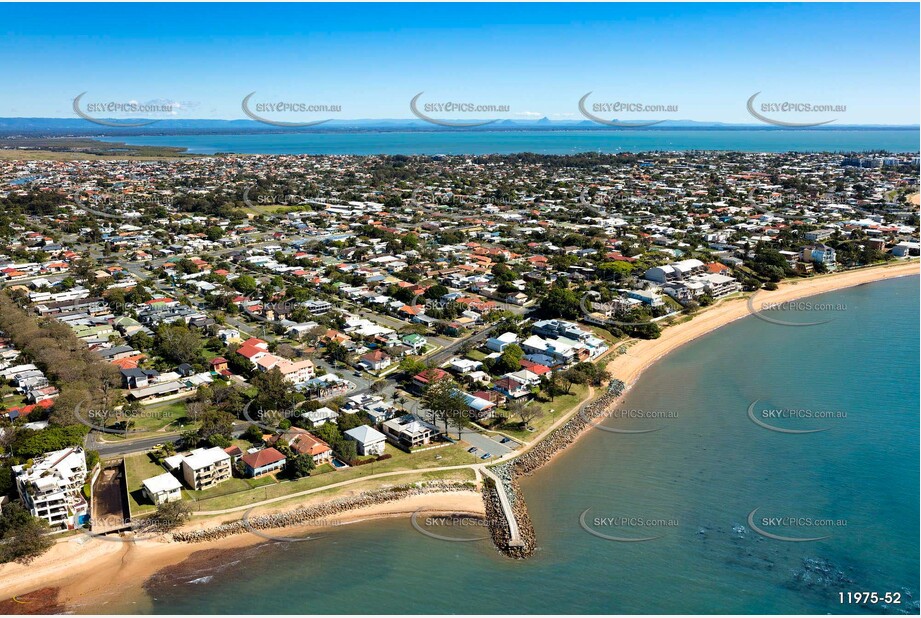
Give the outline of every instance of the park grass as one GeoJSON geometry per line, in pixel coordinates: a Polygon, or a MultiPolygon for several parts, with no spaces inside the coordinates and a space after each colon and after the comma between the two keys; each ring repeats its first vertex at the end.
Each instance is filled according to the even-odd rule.
{"type": "Polygon", "coordinates": [[[164,429],[178,431],[181,423],[189,426],[186,407],[184,399],[161,404],[157,404],[143,407],[140,415],[133,419],[133,430],[132,434],[158,431],[164,429]]]}
{"type": "MultiPolygon", "coordinates": [[[[476,479],[475,472],[471,469],[456,469],[454,470],[433,471],[422,473],[412,473],[356,482],[344,488],[340,487],[322,490],[307,496],[298,496],[272,503],[264,508],[281,511],[289,510],[300,506],[306,502],[315,500],[326,501],[340,497],[347,491],[349,495],[386,488],[422,482],[441,481],[453,481],[474,483],[476,479]]],[[[252,492],[254,499],[244,504],[227,506],[222,508],[232,508],[238,505],[241,509],[248,505],[265,499],[254,496],[259,492],[252,492]]],[[[191,521],[208,518],[212,515],[196,515],[193,511],[191,521]]],[[[228,515],[228,522],[239,519],[239,515],[228,515]]]]}
{"type": "MultiPolygon", "coordinates": [[[[384,452],[393,456],[389,459],[360,466],[355,466],[330,473],[318,473],[315,469],[310,476],[295,480],[285,480],[250,492],[236,484],[236,491],[224,492],[220,495],[202,496],[191,506],[194,510],[220,510],[254,503],[320,487],[382,473],[440,466],[452,466],[479,463],[479,459],[468,453],[460,444],[409,454],[387,444],[384,452]]],[[[226,481],[211,492],[232,481],[226,481]]]]}
{"type": "Polygon", "coordinates": [[[558,396],[552,401],[539,401],[535,402],[545,412],[542,416],[532,421],[531,425],[536,431],[529,431],[525,428],[520,426],[520,419],[511,419],[503,424],[489,425],[489,430],[505,434],[525,443],[529,443],[555,422],[572,411],[582,403],[588,392],[588,385],[573,385],[570,393],[558,396]]]}

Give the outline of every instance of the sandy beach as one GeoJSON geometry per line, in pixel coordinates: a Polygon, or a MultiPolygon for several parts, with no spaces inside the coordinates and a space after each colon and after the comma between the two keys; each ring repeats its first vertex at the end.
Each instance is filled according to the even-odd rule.
{"type": "MultiPolygon", "coordinates": [[[[252,534],[235,535],[207,543],[193,544],[174,542],[161,538],[129,543],[99,540],[80,534],[58,543],[30,565],[8,564],[0,566],[0,599],[9,599],[42,588],[57,588],[57,604],[79,612],[82,606],[89,612],[102,607],[115,597],[132,596],[142,600],[145,580],[162,569],[178,564],[199,552],[230,551],[268,542],[266,538],[252,534]]],[[[373,519],[409,516],[418,509],[434,512],[484,516],[485,510],[479,493],[473,491],[418,495],[396,501],[349,511],[335,517],[335,525],[346,525],[373,519]]],[[[301,536],[317,529],[316,525],[274,529],[269,532],[276,536],[301,536]]],[[[210,527],[240,516],[224,516],[197,521],[186,528],[210,527]]],[[[27,602],[14,606],[26,613],[43,613],[29,611],[29,597],[16,597],[27,602]]],[[[291,509],[290,505],[284,509],[254,509],[253,515],[291,509]]],[[[35,609],[46,608],[51,604],[35,602],[35,609]]]]}
{"type": "MultiPolygon", "coordinates": [[[[142,589],[145,580],[162,569],[182,562],[194,554],[204,551],[232,550],[266,542],[265,538],[251,534],[237,535],[206,543],[190,544],[173,542],[163,539],[126,543],[97,540],[81,534],[59,542],[48,552],[29,565],[9,564],[0,566],[0,600],[42,589],[48,596],[56,592],[57,597],[43,603],[36,603],[36,607],[54,607],[56,603],[73,610],[103,608],[109,599],[124,596],[137,589],[139,599],[143,599],[142,589]]],[[[629,386],[635,383],[644,370],[675,349],[724,325],[752,314],[746,297],[723,300],[700,312],[690,321],[668,327],[659,339],[635,341],[626,352],[611,359],[606,367],[612,375],[629,386]]],[[[877,281],[919,274],[919,262],[911,261],[782,283],[776,291],[758,291],[756,308],[765,302],[779,303],[877,281]]],[[[480,495],[474,491],[413,496],[397,501],[350,511],[337,516],[337,523],[344,524],[384,517],[406,517],[420,508],[482,516],[486,513],[480,495]]],[[[239,518],[235,514],[197,520],[185,528],[205,528],[239,518]]],[[[271,533],[278,536],[303,534],[311,531],[310,526],[297,529],[273,529],[271,533]]],[[[293,509],[289,503],[284,509],[267,507],[254,510],[254,515],[293,509]]],[[[307,496],[302,504],[307,505],[325,498],[307,496]]],[[[15,605],[27,614],[26,604],[15,605]]]]}
{"type": "MultiPolygon", "coordinates": [[[[734,298],[721,301],[699,313],[690,321],[668,327],[659,339],[639,341],[628,347],[627,352],[612,359],[606,369],[616,378],[624,382],[628,387],[634,384],[645,369],[672,351],[689,342],[731,322],[752,315],[747,298],[734,298]]],[[[781,303],[877,281],[921,274],[921,266],[917,260],[879,266],[782,283],[775,291],[759,290],[751,306],[759,310],[765,303],[781,303]]]]}

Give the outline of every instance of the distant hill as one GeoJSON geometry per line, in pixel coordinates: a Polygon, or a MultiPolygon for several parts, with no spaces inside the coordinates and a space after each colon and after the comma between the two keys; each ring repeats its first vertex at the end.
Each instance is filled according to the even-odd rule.
{"type": "MultiPolygon", "coordinates": [[[[377,119],[331,120],[322,124],[305,127],[280,127],[261,123],[253,120],[177,119],[160,120],[141,127],[117,127],[100,125],[81,118],[0,118],[0,136],[108,136],[159,135],[201,133],[229,134],[236,133],[295,133],[388,131],[428,131],[565,130],[598,130],[603,131],[620,130],[585,119],[552,120],[547,117],[536,119],[507,119],[476,127],[445,127],[431,124],[419,119],[377,119]]],[[[786,130],[761,123],[742,123],[736,124],[687,120],[666,120],[660,123],[640,130],[686,129],[691,130],[786,130]]],[[[826,125],[812,130],[919,130],[919,125],[893,125],[872,124],[868,125],[826,125]]],[[[471,119],[451,120],[461,124],[471,119]]],[[[132,119],[131,122],[141,122],[145,119],[132,119]]],[[[120,119],[105,119],[118,123],[120,119]]]]}

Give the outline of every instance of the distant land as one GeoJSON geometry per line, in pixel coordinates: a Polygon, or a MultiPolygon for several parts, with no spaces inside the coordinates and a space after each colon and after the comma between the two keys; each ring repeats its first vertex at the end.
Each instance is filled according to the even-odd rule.
{"type": "MultiPolygon", "coordinates": [[[[279,127],[247,119],[231,120],[199,119],[153,119],[131,118],[130,123],[152,122],[144,127],[113,127],[96,124],[81,118],[0,118],[0,137],[73,137],[202,134],[278,133],[382,132],[389,131],[450,132],[514,131],[518,130],[539,131],[595,130],[600,131],[642,130],[649,131],[677,129],[690,130],[747,130],[781,131],[800,130],[758,123],[727,123],[686,120],[665,120],[656,125],[643,127],[610,127],[588,120],[551,120],[547,118],[532,120],[500,120],[488,124],[468,127],[435,125],[419,119],[364,119],[346,120],[336,119],[307,127],[279,127]]],[[[895,130],[920,130],[920,125],[896,125],[874,124],[854,125],[836,124],[809,128],[816,131],[895,130]]],[[[468,119],[444,119],[444,122],[463,123],[480,122],[484,119],[468,119]]],[[[105,122],[130,122],[125,119],[109,118],[105,122]]],[[[637,120],[622,120],[626,123],[637,120]]]]}

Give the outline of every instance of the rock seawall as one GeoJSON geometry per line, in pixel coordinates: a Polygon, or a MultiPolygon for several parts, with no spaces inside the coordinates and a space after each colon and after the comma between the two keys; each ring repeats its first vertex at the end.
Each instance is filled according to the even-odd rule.
{"type": "Polygon", "coordinates": [[[587,427],[591,425],[594,418],[606,411],[615,404],[624,391],[624,383],[614,379],[603,396],[586,404],[570,419],[525,453],[509,461],[489,468],[501,481],[501,487],[497,487],[487,478],[483,488],[483,496],[487,514],[487,520],[494,543],[499,551],[508,556],[519,559],[529,557],[536,549],[536,535],[517,481],[520,475],[528,476],[551,460],[554,455],[572,444],[587,427]],[[504,491],[509,499],[524,546],[510,545],[510,530],[499,500],[498,491],[504,491]]]}
{"type": "Polygon", "coordinates": [[[261,530],[319,523],[333,516],[352,510],[399,500],[407,497],[437,493],[448,493],[461,491],[474,492],[472,483],[450,482],[428,482],[370,491],[356,495],[308,507],[304,507],[285,512],[242,518],[236,521],[205,529],[172,533],[172,540],[179,542],[193,543],[210,541],[254,530],[261,530]]]}

